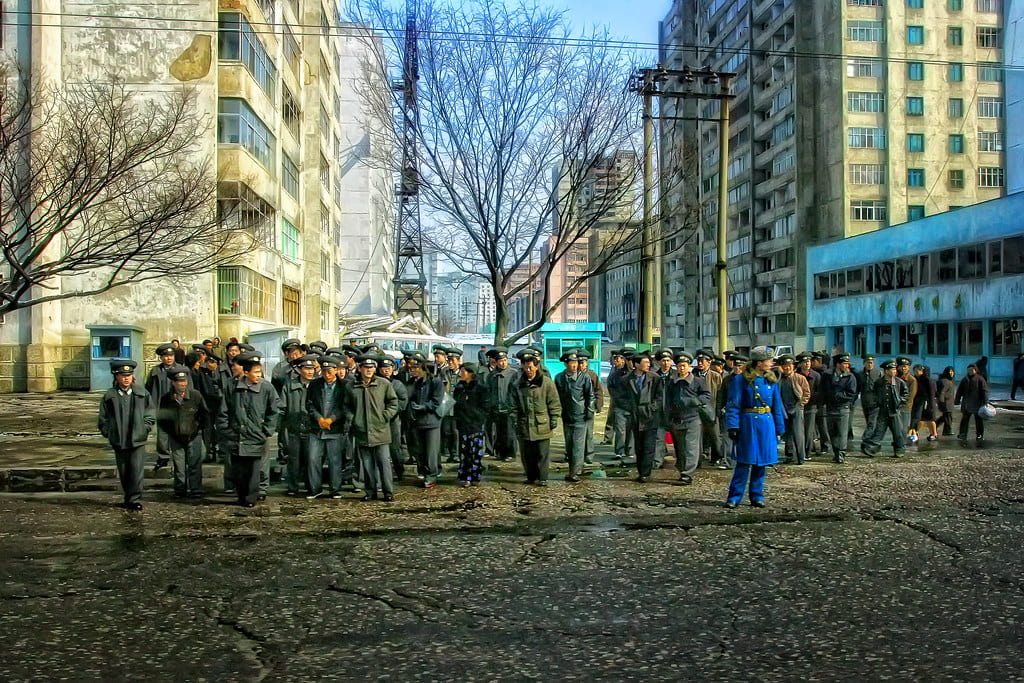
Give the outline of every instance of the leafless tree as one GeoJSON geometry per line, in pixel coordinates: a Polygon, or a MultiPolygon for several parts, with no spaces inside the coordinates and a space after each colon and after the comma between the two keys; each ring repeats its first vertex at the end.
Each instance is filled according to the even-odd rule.
{"type": "Polygon", "coordinates": [[[218,219],[213,155],[201,153],[202,141],[211,124],[195,107],[195,93],[186,86],[169,94],[135,92],[116,79],[48,87],[38,75],[30,76],[11,66],[0,66],[0,279],[0,314],[56,300],[94,295],[125,284],[170,277],[187,278],[206,273],[248,246],[244,221],[223,222],[218,219]],[[73,288],[59,278],[75,275],[73,288]]]}
{"type": "MultiPolygon", "coordinates": [[[[522,3],[505,5],[499,0],[434,5],[425,0],[419,4],[419,193],[424,216],[424,239],[430,248],[442,251],[458,270],[487,280],[493,290],[496,308],[495,343],[509,344],[539,328],[584,283],[611,268],[635,262],[650,240],[638,218],[640,102],[626,87],[635,57],[600,31],[574,38],[561,12],[522,3]],[[602,249],[591,250],[589,265],[564,285],[553,286],[552,277],[576,245],[584,245],[599,226],[602,249]],[[520,329],[509,329],[511,301],[533,290],[536,314],[520,329]],[[622,153],[633,161],[609,172],[608,166],[622,153]],[[544,244],[542,260],[529,269],[530,254],[544,244]]],[[[357,0],[352,17],[377,27],[392,39],[390,50],[379,55],[396,69],[404,41],[405,9],[390,9],[384,0],[357,0]]]]}

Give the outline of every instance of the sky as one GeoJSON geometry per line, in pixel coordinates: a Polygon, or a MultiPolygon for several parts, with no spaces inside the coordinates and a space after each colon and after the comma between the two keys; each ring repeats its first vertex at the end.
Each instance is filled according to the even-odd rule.
{"type": "MultiPolygon", "coordinates": [[[[614,36],[629,40],[647,43],[657,43],[658,35],[658,22],[663,19],[671,7],[671,0],[547,0],[546,4],[567,10],[567,18],[572,25],[580,29],[588,29],[595,24],[607,24],[614,36]]],[[[652,64],[657,58],[657,52],[653,50],[649,53],[652,64]]]]}

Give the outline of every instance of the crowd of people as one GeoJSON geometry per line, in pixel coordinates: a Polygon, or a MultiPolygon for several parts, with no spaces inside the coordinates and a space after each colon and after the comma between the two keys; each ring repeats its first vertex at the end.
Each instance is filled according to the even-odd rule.
{"type": "Polygon", "coordinates": [[[934,381],[928,368],[901,356],[877,366],[873,355],[862,356],[863,366],[854,372],[849,354],[806,353],[776,357],[765,347],[755,347],[748,357],[738,352],[614,349],[611,369],[604,382],[590,366],[591,356],[585,348],[568,349],[559,359],[565,368],[553,377],[533,345],[515,353],[519,367],[511,366],[507,347],[490,347],[479,363],[463,362],[461,349],[434,346],[431,358],[415,350],[395,359],[375,345],[333,347],[288,338],[281,346],[283,358],[265,378],[262,356],[251,346],[231,338],[220,356],[219,338],[184,349],[176,339],[155,349],[160,360],[141,385],[135,381],[136,362],[117,358],[110,363],[115,385],[101,399],[98,427],[113,449],[127,509],[141,510],[146,442],[154,426],[159,467],[171,464],[175,496],[203,497],[203,460],[219,460],[223,466],[223,491],[248,508],[267,497],[274,439],[288,497],[342,498],[344,490],[362,494],[362,501],[394,501],[395,485],[412,465],[422,488],[435,488],[442,474],[442,460],[458,465],[456,479],[459,486],[479,485],[486,469],[484,457],[521,461],[528,485],[547,486],[553,432],[563,429],[567,482],[581,483],[585,465],[595,460],[594,419],[609,403],[606,435],[620,466],[636,466],[636,483],[647,483],[656,469],[666,467],[670,441],[680,484],[690,485],[701,463],[733,471],[725,506],[735,509],[747,495],[752,506],[764,507],[766,468],[779,462],[779,444],[783,442],[783,462],[798,465],[830,454],[833,462],[842,465],[853,442],[852,413],[859,399],[866,425],[859,448],[868,457],[879,455],[887,432],[896,458],[926,433],[929,442],[951,434],[957,405],[961,413],[957,437],[966,442],[972,417],[977,441],[983,441],[988,387],[976,363],[958,383],[950,366],[934,381]]]}

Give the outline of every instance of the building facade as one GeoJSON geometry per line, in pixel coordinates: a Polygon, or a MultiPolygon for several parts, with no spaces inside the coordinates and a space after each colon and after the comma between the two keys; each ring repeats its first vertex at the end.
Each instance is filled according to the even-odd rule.
{"type": "MultiPolygon", "coordinates": [[[[51,13],[44,22],[32,19],[21,40],[4,43],[5,50],[55,87],[91,79],[102,81],[116,75],[134,90],[147,96],[186,87],[195,89],[198,112],[212,123],[200,133],[202,153],[215,160],[218,212],[224,220],[238,222],[253,236],[256,247],[207,275],[186,283],[160,282],[124,286],[86,299],[44,304],[9,317],[0,328],[0,391],[45,391],[66,388],[90,388],[88,366],[105,355],[129,355],[139,361],[154,362],[153,348],[176,337],[184,343],[215,336],[260,339],[260,347],[277,355],[272,340],[289,336],[337,342],[339,313],[359,309],[390,311],[393,264],[392,182],[383,161],[390,154],[384,142],[371,134],[364,88],[387,87],[386,74],[367,72],[376,37],[360,26],[339,23],[340,8],[334,0],[235,0],[229,3],[200,0],[161,3],[160,19],[140,21],[147,7],[134,2],[60,2],[55,0],[24,3],[31,11],[51,13]],[[102,325],[114,340],[118,325],[140,330],[141,348],[117,348],[89,330],[102,325]]],[[[67,276],[53,286],[72,290],[82,283],[67,276]]]]}
{"type": "Polygon", "coordinates": [[[950,364],[962,377],[967,364],[987,356],[989,381],[1007,384],[1012,376],[1012,360],[1024,350],[1024,228],[1017,218],[1024,209],[1024,192],[1018,194],[807,249],[806,289],[813,294],[806,303],[808,331],[804,347],[861,354],[870,352],[886,359],[902,354],[930,366],[934,375],[950,364]]]}
{"type": "MultiPolygon", "coordinates": [[[[661,26],[662,64],[671,69],[706,67],[733,74],[727,171],[728,261],[728,329],[732,346],[793,344],[805,335],[805,247],[868,232],[1002,196],[1006,186],[1003,9],[999,0],[920,0],[893,2],[878,0],[701,0],[695,3],[678,0],[661,26]]],[[[692,348],[717,342],[717,306],[715,274],[719,173],[718,100],[663,99],[662,115],[700,118],[698,122],[665,120],[661,136],[663,221],[671,225],[675,208],[695,193],[701,207],[701,225],[693,235],[666,246],[665,301],[666,343],[692,348]]]]}

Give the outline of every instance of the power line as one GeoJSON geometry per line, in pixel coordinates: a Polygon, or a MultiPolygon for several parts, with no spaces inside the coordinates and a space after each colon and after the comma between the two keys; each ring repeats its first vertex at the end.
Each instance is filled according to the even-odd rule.
{"type": "MultiPolygon", "coordinates": [[[[519,34],[492,34],[469,31],[444,31],[420,29],[419,34],[442,42],[463,43],[519,43],[533,45],[618,48],[659,53],[663,50],[670,52],[713,50],[725,55],[787,56],[802,59],[835,60],[860,59],[884,63],[921,63],[935,65],[992,66],[993,62],[978,61],[964,62],[943,59],[936,55],[928,55],[901,57],[825,52],[761,49],[743,46],[712,46],[693,43],[656,43],[605,38],[569,37],[538,37],[519,34]]],[[[197,30],[219,31],[219,20],[152,16],[138,16],[111,14],[93,14],[69,12],[27,12],[8,9],[8,14],[45,17],[157,22],[184,25],[138,26],[83,24],[47,24],[30,21],[29,26],[51,28],[159,30],[179,32],[193,32],[197,30]]],[[[310,24],[279,22],[255,22],[247,19],[254,33],[266,35],[281,35],[286,29],[294,36],[318,35],[340,37],[365,37],[368,32],[403,38],[404,29],[353,23],[347,25],[338,23],[326,28],[319,24],[310,24]]],[[[1012,65],[996,62],[1001,69],[1008,71],[1024,71],[1024,65],[1012,65]]]]}

